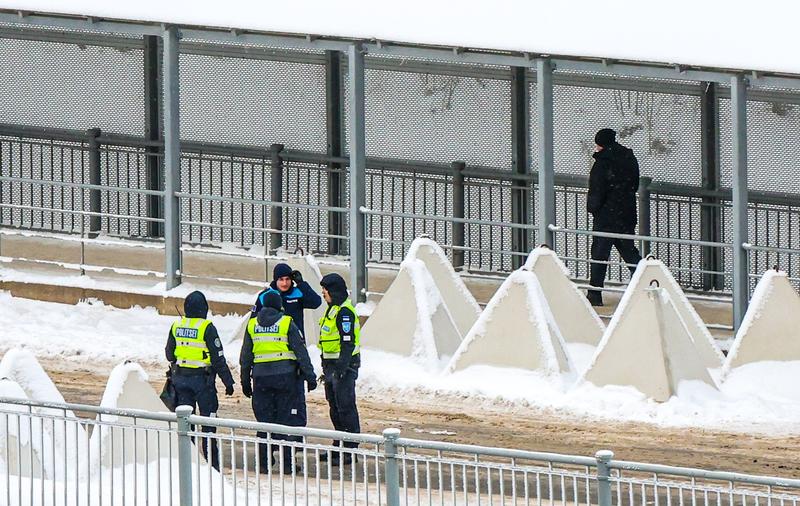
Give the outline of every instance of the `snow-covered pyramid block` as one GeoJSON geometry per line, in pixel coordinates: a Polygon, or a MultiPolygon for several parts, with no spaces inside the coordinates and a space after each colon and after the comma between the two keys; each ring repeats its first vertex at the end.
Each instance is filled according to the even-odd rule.
{"type": "MultiPolygon", "coordinates": [[[[134,417],[106,415],[98,415],[98,420],[109,424],[147,427],[156,430],[140,431],[107,425],[100,425],[91,433],[92,460],[100,465],[94,465],[93,469],[119,467],[132,464],[142,465],[166,458],[177,458],[177,440],[175,436],[157,430],[169,428],[169,423],[134,417]]],[[[100,405],[107,408],[144,410],[154,412],[164,412],[168,411],[153,388],[148,382],[148,376],[139,364],[126,362],[115,367],[111,372],[100,405]]]]}
{"type": "Polygon", "coordinates": [[[451,357],[462,341],[449,310],[430,273],[423,262],[417,259],[410,259],[401,263],[398,275],[380,301],[363,327],[361,335],[361,345],[366,348],[376,349],[415,358],[427,366],[437,368],[442,357],[451,357]]]}
{"type": "Polygon", "coordinates": [[[481,312],[480,307],[464,283],[460,276],[456,273],[446,255],[439,245],[431,239],[423,236],[416,239],[412,242],[405,258],[406,260],[417,259],[424,263],[453,319],[457,330],[461,336],[465,336],[477,320],[481,312]]]}
{"type": "Polygon", "coordinates": [[[539,371],[547,375],[553,375],[572,369],[565,348],[565,344],[548,306],[538,280],[532,272],[522,269],[511,273],[489,302],[476,323],[467,335],[446,370],[453,372],[474,365],[488,365],[539,371]]]}
{"type": "Polygon", "coordinates": [[[593,360],[584,375],[584,379],[598,386],[611,385],[632,386],[654,400],[662,402],[676,394],[680,383],[689,380],[700,381],[712,387],[717,388],[701,357],[688,327],[680,314],[679,306],[674,303],[668,289],[656,288],[655,282],[652,287],[644,287],[626,291],[622,301],[603,337],[593,360]]]}
{"type": "Polygon", "coordinates": [[[755,289],[743,322],[738,331],[725,363],[724,371],[752,362],[763,361],[791,361],[800,360],[800,297],[791,285],[785,272],[773,270],[765,272],[755,289]]]}
{"type": "MultiPolygon", "coordinates": [[[[7,351],[0,363],[0,378],[6,378],[16,383],[24,393],[24,398],[36,401],[58,403],[64,403],[65,399],[33,354],[27,350],[15,348],[7,351]]],[[[76,457],[81,462],[86,462],[87,454],[87,441],[88,437],[84,426],[71,420],[76,420],[75,414],[71,410],[67,410],[39,407],[34,407],[33,412],[39,416],[51,416],[59,418],[66,416],[69,420],[53,424],[45,423],[44,429],[48,434],[46,441],[54,443],[46,445],[44,450],[49,456],[55,451],[58,455],[55,461],[62,462],[65,456],[68,462],[76,462],[76,457]]],[[[62,466],[55,468],[55,479],[63,479],[65,471],[62,466]]]]}
{"type": "Polygon", "coordinates": [[[614,316],[625,311],[625,305],[633,300],[632,294],[637,294],[655,282],[666,291],[677,310],[688,331],[697,353],[705,367],[710,369],[721,368],[724,357],[701,318],[685,295],[667,267],[660,261],[651,257],[640,261],[618,306],[614,316]]]}
{"type": "Polygon", "coordinates": [[[581,343],[596,346],[599,342],[605,329],[605,326],[587,299],[570,279],[568,270],[553,250],[546,247],[540,247],[532,250],[525,263],[524,268],[533,272],[536,276],[558,327],[565,341],[569,343],[581,343]]]}
{"type": "MultiPolygon", "coordinates": [[[[28,406],[5,403],[0,403],[0,475],[7,476],[19,476],[33,478],[41,478],[43,468],[45,477],[52,477],[52,446],[46,454],[42,441],[49,441],[50,433],[45,436],[40,433],[43,429],[41,419],[27,416],[28,406]]],[[[6,378],[0,378],[0,397],[20,399],[28,399],[24,389],[13,380],[6,378]]]]}

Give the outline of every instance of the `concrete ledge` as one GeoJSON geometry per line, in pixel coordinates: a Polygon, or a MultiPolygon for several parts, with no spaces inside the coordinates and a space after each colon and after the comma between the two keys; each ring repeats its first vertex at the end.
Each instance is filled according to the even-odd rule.
{"type": "MultiPolygon", "coordinates": [[[[122,309],[127,309],[137,306],[155,308],[160,314],[178,316],[178,310],[183,308],[183,299],[178,297],[166,297],[157,295],[143,294],[88,288],[61,286],[38,283],[28,283],[12,281],[0,281],[0,290],[8,291],[15,297],[73,305],[89,299],[97,299],[107,305],[122,309]]],[[[217,314],[228,314],[232,313],[242,315],[250,311],[251,305],[209,300],[209,306],[212,313],[217,314]]]]}

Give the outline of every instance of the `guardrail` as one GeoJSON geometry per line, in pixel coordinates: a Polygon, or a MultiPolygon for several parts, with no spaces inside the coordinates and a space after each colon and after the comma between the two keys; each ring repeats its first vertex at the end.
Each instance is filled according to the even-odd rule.
{"type": "MultiPolygon", "coordinates": [[[[234,243],[246,248],[263,247],[265,256],[281,248],[350,257],[349,226],[352,213],[343,189],[350,159],[307,151],[289,150],[278,144],[262,147],[187,142],[181,144],[181,187],[175,193],[181,213],[177,221],[181,234],[176,254],[207,243],[234,243]]],[[[0,124],[0,226],[77,234],[88,242],[99,235],[162,241],[164,185],[146,175],[145,167],[163,164],[163,143],[130,136],[104,134],[96,129],[81,132],[0,124]]],[[[356,212],[365,221],[364,256],[368,262],[399,263],[413,238],[427,233],[447,251],[455,268],[475,273],[505,273],[520,265],[533,245],[540,243],[541,224],[536,224],[538,174],[520,174],[491,167],[469,166],[462,162],[443,164],[367,157],[366,178],[367,200],[356,212]],[[507,202],[526,201],[526,215],[513,214],[507,202]],[[486,202],[506,204],[486,206],[486,202]]],[[[683,288],[730,294],[733,286],[732,243],[729,231],[731,191],[665,183],[642,178],[639,190],[639,233],[626,237],[638,241],[643,254],[652,253],[669,265],[683,288]]],[[[793,275],[800,264],[800,234],[793,232],[793,223],[800,223],[800,207],[797,195],[754,191],[748,193],[753,245],[746,244],[750,289],[764,270],[777,266],[793,275]]],[[[588,279],[591,236],[603,235],[592,231],[585,208],[586,176],[555,174],[556,220],[547,229],[561,237],[553,246],[577,279],[588,279]]],[[[624,284],[628,268],[614,253],[608,263],[608,280],[624,284]]],[[[72,263],[83,271],[94,269],[82,260],[72,263]]]]}
{"type": "Polygon", "coordinates": [[[664,505],[745,506],[762,502],[766,504],[796,505],[800,497],[800,480],[614,460],[611,451],[598,451],[594,457],[577,456],[402,438],[396,429],[385,429],[381,435],[357,434],[191,415],[191,407],[178,407],[177,414],[0,398],[0,492],[7,504],[269,504],[274,501],[309,504],[375,504],[398,505],[471,504],[628,505],[664,505]],[[218,463],[206,457],[217,453],[218,463]]]}

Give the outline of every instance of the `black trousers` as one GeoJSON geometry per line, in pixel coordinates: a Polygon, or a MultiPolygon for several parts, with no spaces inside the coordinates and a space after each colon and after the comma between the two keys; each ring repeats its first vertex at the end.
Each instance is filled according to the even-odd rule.
{"type": "MultiPolygon", "coordinates": [[[[219,405],[215,383],[216,374],[187,374],[175,373],[172,378],[176,391],[177,405],[190,405],[193,409],[193,413],[199,412],[200,416],[216,416],[219,405]]],[[[219,469],[219,454],[217,442],[214,438],[203,438],[201,444],[201,450],[204,457],[215,469],[219,469]]],[[[202,426],[202,432],[215,433],[217,427],[209,426],[202,426]]]]}
{"type": "MultiPolygon", "coordinates": [[[[299,404],[298,395],[298,376],[294,373],[265,376],[257,376],[253,378],[253,387],[252,406],[255,418],[260,422],[292,426],[306,426],[306,413],[304,395],[302,399],[302,408],[299,404]]],[[[272,466],[271,449],[266,443],[261,443],[259,450],[260,465],[264,468],[272,466]]],[[[301,441],[301,437],[276,433],[272,433],[272,440],[301,441]]],[[[292,447],[284,447],[284,466],[287,467],[292,460],[294,452],[292,447]]],[[[258,438],[268,438],[268,433],[258,432],[258,438]]]]}
{"type": "MultiPolygon", "coordinates": [[[[609,261],[612,246],[616,248],[623,260],[628,264],[632,264],[636,265],[641,260],[641,256],[633,240],[602,237],[595,236],[592,240],[591,249],[591,259],[598,261],[609,261]]],[[[590,267],[590,286],[603,287],[607,271],[608,264],[603,263],[592,263],[590,267]]],[[[629,267],[631,274],[635,271],[635,267],[629,267]]]]}
{"type": "MultiPolygon", "coordinates": [[[[325,377],[325,393],[329,406],[330,418],[335,430],[353,433],[360,433],[360,422],[356,402],[355,385],[359,370],[348,368],[344,376],[340,379],[335,376],[335,367],[323,365],[323,370],[325,377]]],[[[346,442],[343,446],[353,448],[359,446],[355,443],[346,442]]],[[[338,440],[334,445],[339,445],[338,440]]]]}

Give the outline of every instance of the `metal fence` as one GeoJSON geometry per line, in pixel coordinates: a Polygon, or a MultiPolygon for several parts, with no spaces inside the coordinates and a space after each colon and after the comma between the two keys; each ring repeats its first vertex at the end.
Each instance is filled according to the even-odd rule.
{"type": "MultiPolygon", "coordinates": [[[[521,264],[530,248],[544,242],[553,246],[577,278],[587,278],[591,222],[584,208],[594,131],[610,125],[639,157],[643,176],[639,194],[641,246],[666,261],[684,287],[733,293],[740,314],[743,295],[734,280],[755,277],[776,264],[798,278],[800,188],[789,177],[799,162],[792,141],[800,131],[800,87],[794,76],[747,75],[717,71],[455,51],[365,42],[351,53],[354,42],[233,32],[107,22],[0,12],[0,94],[0,226],[165,241],[167,285],[180,281],[180,250],[200,244],[232,243],[247,248],[292,249],[351,257],[357,296],[363,296],[365,262],[399,262],[412,239],[424,232],[444,246],[457,269],[505,274],[521,264]],[[745,102],[730,93],[734,77],[747,87],[745,102]],[[735,201],[733,187],[748,193],[745,211],[735,201]],[[356,127],[357,153],[351,152],[356,127]]],[[[624,283],[628,271],[614,255],[608,279],[624,283]]]]}
{"type": "Polygon", "coordinates": [[[386,429],[382,435],[354,434],[191,415],[191,408],[179,408],[177,414],[103,408],[83,405],[44,403],[0,397],[0,496],[9,504],[73,505],[158,504],[296,504],[477,505],[481,504],[614,505],[687,504],[709,506],[763,504],[796,505],[800,497],[800,480],[766,477],[613,460],[611,451],[599,451],[594,458],[402,438],[398,429],[386,429]],[[216,464],[207,456],[218,454],[216,464]]]}

